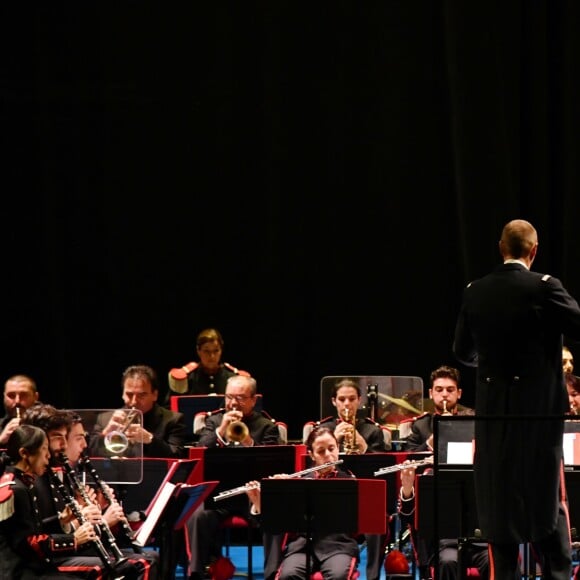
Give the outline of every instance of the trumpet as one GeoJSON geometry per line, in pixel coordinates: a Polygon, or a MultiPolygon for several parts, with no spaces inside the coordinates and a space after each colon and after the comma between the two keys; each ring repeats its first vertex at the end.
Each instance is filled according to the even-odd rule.
{"type": "Polygon", "coordinates": [[[451,412],[447,410],[447,400],[444,399],[443,402],[443,413],[442,411],[441,415],[449,416],[453,414],[451,412]]]}
{"type": "MultiPolygon", "coordinates": [[[[238,495],[242,494],[250,490],[259,488],[259,484],[256,486],[246,484],[220,493],[213,498],[216,501],[229,498],[238,495]]],[[[329,462],[319,465],[288,475],[287,478],[298,478],[304,475],[331,467],[343,463],[342,459],[329,462]]]]}
{"type": "Polygon", "coordinates": [[[107,450],[116,455],[124,453],[127,449],[129,445],[129,440],[126,434],[127,429],[134,423],[140,412],[132,406],[126,414],[123,424],[118,428],[107,433],[104,438],[104,445],[107,450]]]}
{"type": "Polygon", "coordinates": [[[240,445],[247,438],[249,434],[249,430],[247,425],[242,421],[240,420],[229,423],[226,429],[226,439],[235,445],[240,445]]]}

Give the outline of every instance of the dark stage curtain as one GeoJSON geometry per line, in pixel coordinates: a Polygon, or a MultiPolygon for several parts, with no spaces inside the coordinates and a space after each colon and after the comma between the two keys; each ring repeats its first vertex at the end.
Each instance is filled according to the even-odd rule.
{"type": "MultiPolygon", "coordinates": [[[[538,227],[541,248],[534,268],[558,276],[573,294],[580,296],[578,221],[579,71],[580,6],[573,1],[498,2],[385,0],[374,2],[228,2],[69,4],[1,8],[2,69],[0,74],[4,272],[0,377],[26,371],[37,379],[44,401],[77,408],[112,407],[121,403],[120,373],[130,364],[150,364],[159,372],[165,388],[168,369],[194,360],[194,336],[205,326],[215,326],[225,334],[225,360],[256,375],[268,412],[289,424],[291,437],[299,437],[303,421],[318,418],[320,380],[325,374],[414,375],[426,381],[435,366],[456,363],[450,350],[462,287],[500,262],[496,244],[505,221],[520,216],[538,227]]],[[[460,367],[464,374],[464,403],[472,402],[473,370],[460,367]]]]}

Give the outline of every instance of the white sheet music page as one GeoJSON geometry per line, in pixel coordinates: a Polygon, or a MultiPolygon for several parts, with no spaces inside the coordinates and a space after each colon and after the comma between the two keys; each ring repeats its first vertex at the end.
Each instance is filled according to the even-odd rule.
{"type": "Polygon", "coordinates": [[[139,546],[144,547],[148,541],[150,536],[175,489],[176,485],[170,482],[166,482],[161,490],[157,499],[145,521],[144,521],[137,534],[134,543],[139,546]]]}

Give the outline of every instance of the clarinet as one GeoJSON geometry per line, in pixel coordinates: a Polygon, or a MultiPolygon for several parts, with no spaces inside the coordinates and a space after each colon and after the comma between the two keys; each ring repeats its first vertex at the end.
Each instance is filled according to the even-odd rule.
{"type": "MultiPolygon", "coordinates": [[[[73,496],[69,493],[62,481],[53,469],[49,467],[47,472],[53,484],[65,503],[70,509],[77,520],[82,524],[87,521],[83,515],[80,506],[73,496]]],[[[107,551],[100,538],[98,536],[90,542],[94,545],[106,569],[111,573],[114,569],[114,565],[108,552],[107,551]]],[[[125,576],[115,576],[115,580],[121,580],[125,576]]]]}
{"type": "MultiPolygon", "coordinates": [[[[73,488],[77,490],[83,500],[87,505],[92,503],[83,484],[78,479],[65,454],[61,453],[59,457],[63,468],[73,488]]],[[[127,560],[127,558],[117,545],[116,540],[110,528],[106,522],[102,521],[98,526],[101,533],[105,535],[108,544],[115,558],[117,565],[127,560]]]]}
{"type": "MultiPolygon", "coordinates": [[[[96,486],[110,505],[116,500],[104,484],[100,476],[92,464],[89,457],[84,453],[82,453],[79,459],[79,464],[82,469],[90,474],[96,486]]],[[[141,554],[143,551],[140,546],[136,545],[134,542],[134,532],[125,518],[123,518],[120,523],[123,532],[125,536],[130,542],[135,553],[141,554]]]]}

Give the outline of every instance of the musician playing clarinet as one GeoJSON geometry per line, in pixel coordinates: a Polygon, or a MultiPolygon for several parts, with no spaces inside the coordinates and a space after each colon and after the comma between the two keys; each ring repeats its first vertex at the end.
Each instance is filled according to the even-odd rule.
{"type": "Polygon", "coordinates": [[[66,471],[63,467],[63,457],[66,461],[68,435],[72,427],[73,414],[69,411],[56,409],[53,405],[38,404],[28,410],[22,420],[22,425],[32,425],[43,429],[47,436],[50,454],[49,469],[34,482],[38,511],[42,524],[42,530],[46,533],[71,533],[88,522],[93,526],[95,533],[93,541],[79,547],[76,556],[57,560],[60,569],[80,568],[87,570],[86,577],[91,577],[97,569],[105,578],[112,579],[122,576],[127,580],[147,580],[152,577],[148,562],[143,563],[136,555],[128,559],[115,554],[114,546],[108,540],[104,532],[106,523],[99,505],[90,499],[96,495],[93,489],[85,489],[89,499],[81,497],[66,475],[66,471]]]}
{"type": "MultiPolygon", "coordinates": [[[[307,568],[312,572],[320,571],[326,580],[350,580],[356,572],[360,558],[359,546],[356,538],[349,534],[338,532],[314,534],[309,548],[306,534],[286,534],[281,540],[282,554],[277,579],[284,580],[295,578],[306,578],[307,568]],[[312,559],[308,567],[306,558],[309,551],[312,559]]],[[[306,441],[307,451],[315,466],[335,462],[339,459],[339,444],[332,428],[320,426],[312,430],[306,441]]],[[[258,481],[252,481],[247,484],[247,494],[251,504],[251,513],[258,518],[261,512],[261,495],[258,481]]],[[[315,478],[353,478],[354,474],[337,466],[332,466],[322,470],[313,472],[303,476],[315,478]]],[[[288,477],[281,474],[273,477],[288,477]]]]}
{"type": "MultiPolygon", "coordinates": [[[[99,506],[104,521],[114,535],[114,540],[122,554],[131,561],[140,574],[136,577],[142,576],[152,580],[158,577],[159,552],[152,550],[143,551],[132,544],[133,535],[122,506],[116,498],[113,489],[102,480],[92,465],[86,453],[87,447],[87,435],[80,414],[70,410],[69,414],[71,425],[67,436],[66,457],[71,468],[80,482],[91,482],[90,486],[86,486],[87,493],[92,502],[99,506]]],[[[67,480],[68,484],[72,484],[71,480],[67,480]]]]}

